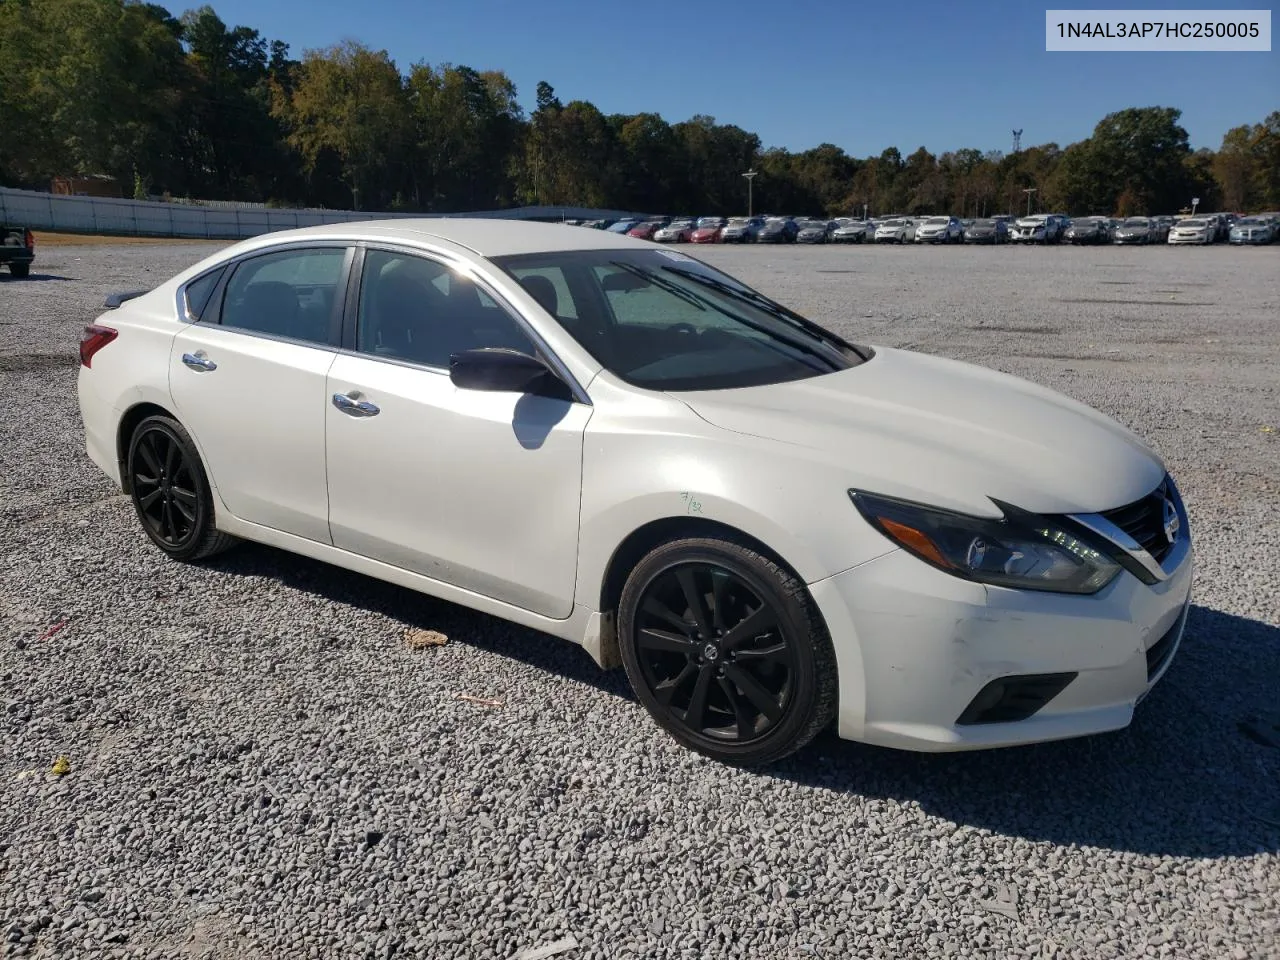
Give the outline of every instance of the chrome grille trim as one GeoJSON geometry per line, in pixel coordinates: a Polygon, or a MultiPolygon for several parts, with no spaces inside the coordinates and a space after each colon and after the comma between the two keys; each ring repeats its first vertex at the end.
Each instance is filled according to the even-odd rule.
{"type": "MultiPolygon", "coordinates": [[[[1175,539],[1158,559],[1128,533],[1102,513],[1078,514],[1069,514],[1070,519],[1113,544],[1134,560],[1157,582],[1165,581],[1181,564],[1191,549],[1190,528],[1182,499],[1171,477],[1166,475],[1161,482],[1152,492],[1134,502],[1140,503],[1160,490],[1170,500],[1178,516],[1179,526],[1175,539]]],[[[1130,504],[1116,509],[1126,509],[1135,505],[1130,504]]]]}

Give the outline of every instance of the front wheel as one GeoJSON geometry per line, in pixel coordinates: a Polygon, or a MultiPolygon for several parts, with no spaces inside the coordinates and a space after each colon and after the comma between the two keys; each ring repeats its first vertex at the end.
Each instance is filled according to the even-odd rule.
{"type": "Polygon", "coordinates": [[[214,555],[232,545],[235,539],[216,530],[211,490],[192,438],[180,422],[165,416],[151,416],[139,423],[130,440],[126,462],[132,503],[145,532],[155,545],[175,560],[195,560],[214,555]]]}
{"type": "Polygon", "coordinates": [[[623,662],[636,695],[655,720],[680,743],[719,761],[746,766],[773,762],[803,747],[835,717],[838,693],[835,657],[827,630],[802,581],[751,547],[730,539],[690,538],[664,544],[647,555],[629,575],[619,606],[619,638],[623,662]]]}

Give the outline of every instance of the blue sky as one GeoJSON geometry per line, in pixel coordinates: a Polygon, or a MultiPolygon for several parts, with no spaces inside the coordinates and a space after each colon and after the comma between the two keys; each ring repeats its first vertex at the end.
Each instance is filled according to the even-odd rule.
{"type": "MultiPolygon", "coordinates": [[[[1023,128],[1023,145],[1081,140],[1105,114],[1127,106],[1180,107],[1193,146],[1218,147],[1224,131],[1280,109],[1280,52],[1258,53],[1047,53],[1044,49],[1044,10],[1070,4],[925,0],[876,3],[865,0],[650,0],[448,0],[210,0],[228,25],[245,24],[291,44],[293,55],[349,38],[389,52],[403,71],[419,60],[504,70],[515,82],[526,110],[532,110],[536,83],[545,78],[563,101],[588,99],[605,113],[655,111],[673,123],[700,112],[759,133],[764,145],[799,150],[830,141],[861,157],[897,145],[905,154],[922,145],[937,153],[962,147],[1009,150],[1011,128],[1023,128]]],[[[1250,4],[1202,1],[1181,7],[1239,9],[1250,4]]],[[[1126,10],[1153,6],[1129,2],[1126,10]]]]}

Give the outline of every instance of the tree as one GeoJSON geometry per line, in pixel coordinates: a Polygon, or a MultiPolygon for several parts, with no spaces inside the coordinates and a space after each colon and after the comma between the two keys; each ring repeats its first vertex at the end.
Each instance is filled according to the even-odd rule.
{"type": "Polygon", "coordinates": [[[274,114],[288,126],[288,142],[297,150],[309,172],[315,172],[328,152],[336,159],[343,182],[350,191],[353,209],[362,209],[362,204],[377,205],[389,203],[396,192],[396,163],[410,140],[406,96],[400,73],[386,51],[374,51],[352,40],[326,50],[307,51],[297,74],[296,85],[287,100],[276,103],[274,114]]]}
{"type": "Polygon", "coordinates": [[[1133,210],[1142,213],[1176,210],[1187,200],[1189,186],[1185,163],[1190,153],[1187,131],[1178,124],[1182,112],[1172,107],[1129,108],[1107,115],[1098,124],[1084,149],[1089,153],[1088,165],[1099,179],[1097,198],[1102,209],[1118,209],[1120,196],[1125,196],[1133,210]]]}
{"type": "Polygon", "coordinates": [[[413,168],[417,204],[431,210],[470,209],[508,205],[514,196],[509,160],[519,140],[522,115],[516,99],[514,84],[501,72],[480,73],[467,66],[442,65],[437,71],[426,64],[417,64],[408,77],[407,92],[413,127],[416,158],[413,168]]]}

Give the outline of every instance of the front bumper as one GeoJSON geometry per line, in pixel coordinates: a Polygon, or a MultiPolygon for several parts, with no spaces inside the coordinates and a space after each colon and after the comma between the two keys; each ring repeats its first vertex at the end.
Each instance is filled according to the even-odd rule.
{"type": "Polygon", "coordinates": [[[1113,239],[1114,243],[1119,245],[1146,244],[1150,242],[1148,235],[1134,236],[1122,236],[1116,235],[1113,239]]]}
{"type": "Polygon", "coordinates": [[[1211,243],[1213,239],[1212,234],[1204,235],[1182,235],[1171,233],[1168,238],[1167,243],[1174,245],[1186,244],[1197,245],[1207,245],[1211,243]]]}
{"type": "Polygon", "coordinates": [[[844,738],[917,751],[950,751],[1016,745],[1100,733],[1128,726],[1135,706],[1162,676],[1180,643],[1189,606],[1193,563],[1189,543],[1184,557],[1164,581],[1148,586],[1126,571],[1095,596],[1073,596],[986,586],[947,575],[900,549],[809,586],[833,637],[840,674],[839,734],[844,738]],[[1000,678],[1074,673],[1063,690],[1025,719],[1009,722],[957,723],[986,685],[1000,678]]]}

